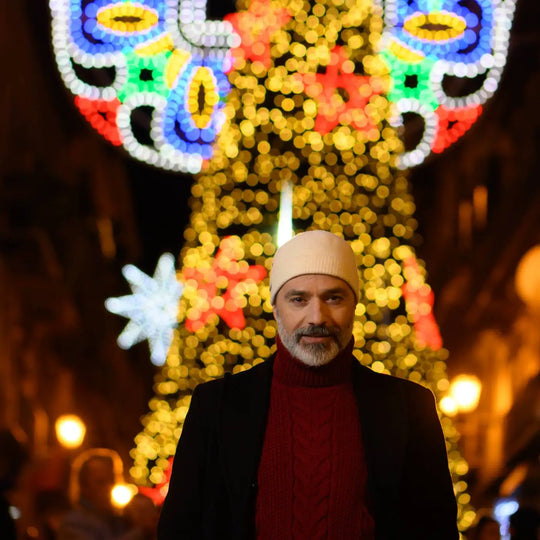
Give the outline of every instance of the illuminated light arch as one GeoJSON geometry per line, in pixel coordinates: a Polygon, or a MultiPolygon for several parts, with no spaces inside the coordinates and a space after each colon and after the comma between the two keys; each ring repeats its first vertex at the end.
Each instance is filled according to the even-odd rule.
{"type": "MultiPolygon", "coordinates": [[[[223,106],[230,88],[225,75],[232,68],[231,47],[236,60],[259,62],[268,70],[270,59],[269,39],[290,19],[289,11],[268,0],[253,0],[246,11],[228,15],[224,21],[206,21],[206,0],[50,0],[54,49],[59,69],[66,86],[78,97],[86,112],[81,109],[94,128],[114,144],[121,145],[136,158],[162,168],[192,173],[201,170],[203,161],[212,156],[212,145],[224,121],[223,106]],[[134,95],[143,96],[144,105],[153,109],[150,147],[136,140],[126,122],[133,108],[134,95]],[[114,114],[106,114],[102,123],[98,116],[105,103],[115,103],[119,99],[122,123],[113,128],[114,114]],[[80,70],[90,72],[107,67],[106,81],[99,84],[79,77],[80,70]],[[194,104],[195,87],[204,91],[202,110],[194,104]]],[[[397,116],[413,110],[423,116],[427,131],[417,146],[400,157],[399,166],[403,168],[419,164],[432,152],[439,153],[465,133],[473,122],[463,122],[448,136],[437,138],[432,134],[445,132],[445,124],[433,127],[433,120],[444,122],[448,110],[481,112],[481,106],[496,90],[505,62],[516,0],[474,0],[475,10],[458,0],[374,0],[373,5],[384,10],[385,29],[380,48],[391,76],[390,100],[395,103],[397,116]],[[484,77],[479,89],[467,95],[451,96],[444,91],[443,82],[447,76],[459,78],[484,77]]],[[[351,121],[350,114],[332,114],[326,103],[318,103],[324,109],[318,117],[316,130],[323,134],[339,126],[330,118],[335,117],[360,130],[370,118],[357,107],[353,112],[358,121],[351,121]]],[[[355,92],[352,101],[338,105],[349,111],[358,100],[355,92]]],[[[364,99],[363,107],[368,111],[368,100],[364,99]]],[[[375,94],[381,89],[372,87],[375,94]]]]}

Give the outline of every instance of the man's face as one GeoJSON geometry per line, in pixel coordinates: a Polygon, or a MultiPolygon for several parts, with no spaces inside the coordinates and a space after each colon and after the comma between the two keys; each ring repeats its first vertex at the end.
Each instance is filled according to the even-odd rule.
{"type": "Polygon", "coordinates": [[[292,355],[307,365],[320,366],[329,363],[347,345],[351,338],[356,302],[354,294],[345,281],[328,275],[308,274],[291,279],[282,286],[277,295],[274,307],[274,313],[278,326],[278,332],[283,343],[292,355]]]}
{"type": "Polygon", "coordinates": [[[104,460],[92,459],[86,465],[86,470],[84,475],[81,479],[80,491],[82,496],[92,504],[97,510],[106,511],[112,509],[111,492],[115,482],[114,472],[112,463],[104,460]]]}

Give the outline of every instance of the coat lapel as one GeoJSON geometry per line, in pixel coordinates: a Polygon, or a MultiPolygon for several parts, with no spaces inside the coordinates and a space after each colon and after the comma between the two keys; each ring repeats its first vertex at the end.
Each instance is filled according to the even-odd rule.
{"type": "Polygon", "coordinates": [[[273,360],[267,361],[236,377],[228,377],[225,382],[221,420],[220,444],[222,451],[222,464],[231,502],[234,507],[232,515],[246,517],[245,522],[249,523],[249,517],[253,515],[256,490],[257,471],[262,450],[269,407],[273,360]]]}
{"type": "Polygon", "coordinates": [[[396,487],[399,482],[401,464],[404,458],[406,432],[404,404],[401,395],[398,391],[392,391],[386,380],[386,376],[377,374],[355,362],[353,373],[354,389],[358,405],[368,477],[368,489],[375,518],[377,522],[382,518],[381,514],[391,503],[391,498],[398,495],[396,487]]]}

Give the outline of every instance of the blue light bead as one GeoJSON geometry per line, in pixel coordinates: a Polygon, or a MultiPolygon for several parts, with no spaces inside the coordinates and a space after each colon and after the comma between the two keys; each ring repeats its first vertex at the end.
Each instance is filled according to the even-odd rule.
{"type": "Polygon", "coordinates": [[[173,125],[172,128],[164,131],[165,138],[169,144],[181,152],[187,152],[187,146],[185,142],[180,138],[174,129],[173,125]]]}
{"type": "Polygon", "coordinates": [[[114,36],[112,36],[111,35],[95,24],[91,31],[87,30],[86,26],[85,25],[85,30],[89,33],[96,39],[110,42],[112,37],[114,40],[114,36]]]}
{"type": "Polygon", "coordinates": [[[192,127],[184,132],[187,140],[192,141],[197,141],[200,135],[200,130],[197,128],[192,127]]]}
{"type": "Polygon", "coordinates": [[[82,9],[81,2],[76,0],[72,0],[70,3],[70,15],[80,17],[82,14],[82,9]]]}
{"type": "Polygon", "coordinates": [[[204,159],[209,159],[212,157],[213,151],[212,146],[210,145],[201,145],[201,149],[200,154],[204,159]]]}
{"type": "Polygon", "coordinates": [[[476,27],[479,23],[479,20],[475,13],[470,12],[466,14],[464,18],[468,28],[472,28],[476,27]]]}
{"type": "Polygon", "coordinates": [[[84,12],[87,17],[91,18],[95,18],[97,17],[98,9],[102,6],[98,6],[95,2],[92,2],[85,7],[84,12]]]}
{"type": "Polygon", "coordinates": [[[176,118],[176,113],[175,109],[170,105],[173,105],[177,103],[172,99],[173,95],[169,98],[169,102],[167,107],[165,111],[165,121],[170,122],[174,122],[176,118]]]}
{"type": "Polygon", "coordinates": [[[87,41],[81,30],[76,29],[78,30],[72,31],[72,36],[73,40],[75,43],[77,45],[82,49],[86,51],[91,50],[87,41]]]}
{"type": "Polygon", "coordinates": [[[203,142],[210,143],[214,141],[216,135],[215,131],[211,128],[206,128],[202,130],[201,131],[201,139],[203,142]]]}
{"type": "Polygon", "coordinates": [[[191,146],[191,152],[197,154],[202,155],[203,151],[203,145],[202,145],[198,143],[193,143],[191,146]]]}
{"type": "Polygon", "coordinates": [[[470,29],[467,29],[464,33],[464,41],[469,45],[473,44],[477,39],[477,33],[470,29]]]}
{"type": "MultiPolygon", "coordinates": [[[[83,27],[84,31],[89,34],[93,35],[96,28],[96,23],[95,19],[88,19],[84,22],[83,27]]],[[[99,33],[99,32],[100,31],[96,32],[99,33]]]]}

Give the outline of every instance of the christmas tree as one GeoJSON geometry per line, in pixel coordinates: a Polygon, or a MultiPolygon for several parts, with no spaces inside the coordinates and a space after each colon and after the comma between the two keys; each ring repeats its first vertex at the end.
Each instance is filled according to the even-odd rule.
{"type": "MultiPolygon", "coordinates": [[[[391,110],[387,95],[391,91],[388,56],[377,54],[383,30],[382,14],[372,1],[344,0],[253,0],[239,5],[239,11],[227,18],[242,40],[233,51],[233,65],[228,77],[232,87],[224,110],[226,120],[211,158],[192,184],[191,219],[184,233],[185,245],[180,255],[177,278],[182,288],[175,331],[166,361],[156,379],[155,394],[132,453],[134,463],[130,472],[143,491],[161,499],[165,494],[171,463],[195,386],[225,373],[246,370],[270,357],[275,350],[276,328],[269,299],[268,274],[278,242],[278,228],[283,236],[311,229],[326,229],[349,240],[357,258],[362,286],[354,327],[355,355],[360,363],[374,370],[406,378],[429,387],[439,401],[449,385],[446,373],[446,354],[432,313],[433,295],[425,280],[424,264],[416,258],[413,243],[416,228],[415,207],[408,187],[408,175],[396,165],[404,147],[390,121],[391,110]]],[[[469,469],[457,446],[458,436],[449,418],[441,417],[459,509],[459,528],[465,530],[474,518],[463,477],[469,469]]],[[[204,97],[190,96],[194,110],[200,108],[200,125],[204,125],[204,97]]]]}

